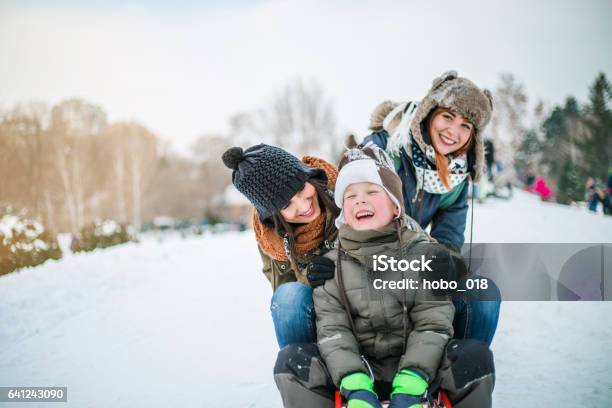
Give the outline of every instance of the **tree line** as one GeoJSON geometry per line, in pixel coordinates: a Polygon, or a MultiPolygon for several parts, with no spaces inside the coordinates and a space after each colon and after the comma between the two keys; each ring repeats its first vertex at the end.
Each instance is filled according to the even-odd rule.
{"type": "Polygon", "coordinates": [[[604,73],[599,73],[589,88],[588,100],[581,104],[574,96],[568,96],[563,104],[553,106],[546,114],[542,115],[540,121],[524,131],[515,155],[515,167],[525,173],[535,173],[544,176],[551,184],[556,192],[557,202],[568,204],[577,201],[583,201],[585,197],[585,180],[591,176],[603,187],[612,168],[612,88],[604,73]]]}
{"type": "MultiPolygon", "coordinates": [[[[159,215],[185,219],[222,214],[224,204],[221,194],[231,182],[230,171],[221,164],[220,155],[229,147],[236,145],[245,147],[257,143],[268,143],[283,147],[298,156],[311,153],[336,163],[345,143],[343,135],[338,133],[333,105],[317,82],[298,79],[288,83],[259,108],[232,115],[227,135],[203,135],[191,147],[190,155],[180,155],[145,126],[137,122],[110,122],[102,107],[80,99],[67,100],[49,108],[41,104],[19,105],[0,114],[0,205],[24,208],[52,230],[76,232],[95,220],[108,218],[137,227],[159,215]]],[[[535,173],[544,176],[556,192],[558,201],[566,203],[583,199],[585,178],[590,175],[603,181],[612,165],[612,121],[610,84],[603,73],[598,75],[590,89],[589,100],[581,105],[574,97],[568,97],[564,104],[550,108],[540,101],[531,108],[524,86],[510,74],[501,74],[494,90],[494,115],[485,136],[494,140],[497,158],[507,166],[513,166],[519,174],[535,173]]]]}
{"type": "Polygon", "coordinates": [[[139,228],[159,215],[181,219],[209,217],[216,218],[223,214],[223,191],[231,182],[230,171],[222,164],[220,157],[225,150],[234,145],[246,146],[263,142],[282,146],[297,154],[319,154],[330,159],[331,152],[327,147],[333,145],[335,123],[331,103],[325,100],[321,87],[315,82],[297,80],[288,84],[265,105],[252,111],[236,113],[230,120],[229,135],[203,135],[194,142],[188,155],[177,154],[170,143],[162,140],[144,125],[137,122],[110,122],[103,108],[82,99],[69,99],[49,108],[39,103],[21,104],[0,114],[0,187],[0,206],[27,210],[30,216],[40,220],[51,230],[77,233],[84,227],[99,219],[111,219],[139,228]]]}
{"type": "MultiPolygon", "coordinates": [[[[161,214],[179,217],[200,216],[207,210],[207,198],[222,188],[213,176],[211,166],[207,163],[185,158],[171,152],[153,132],[138,122],[109,122],[102,108],[83,100],[71,99],[60,103],[48,109],[40,104],[22,105],[2,114],[0,121],[0,193],[1,204],[27,209],[30,215],[42,221],[49,228],[55,231],[70,231],[74,233],[95,220],[108,218],[140,227],[144,221],[161,214]]],[[[210,138],[212,147],[222,141],[210,138]]]]}

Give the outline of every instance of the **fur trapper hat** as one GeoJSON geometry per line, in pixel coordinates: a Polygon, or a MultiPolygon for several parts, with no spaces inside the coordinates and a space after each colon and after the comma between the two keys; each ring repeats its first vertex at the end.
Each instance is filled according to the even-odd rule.
{"type": "MultiPolygon", "coordinates": [[[[469,170],[474,180],[479,180],[484,168],[484,149],[482,133],[491,118],[493,106],[491,93],[487,89],[482,90],[470,80],[458,76],[456,71],[449,71],[434,80],[430,90],[417,107],[410,125],[410,129],[414,141],[425,151],[426,143],[421,131],[421,124],[433,110],[439,107],[450,109],[466,117],[475,126],[475,143],[473,152],[468,152],[468,156],[475,155],[472,166],[469,170]]],[[[389,101],[385,101],[376,107],[371,117],[370,129],[378,132],[383,130],[383,120],[400,104],[389,101]]],[[[389,132],[399,125],[402,115],[398,115],[389,122],[387,130],[389,132]]]]}

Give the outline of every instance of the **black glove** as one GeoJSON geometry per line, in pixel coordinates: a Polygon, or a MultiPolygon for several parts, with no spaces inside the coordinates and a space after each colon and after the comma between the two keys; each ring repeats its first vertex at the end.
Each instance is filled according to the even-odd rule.
{"type": "Polygon", "coordinates": [[[319,286],[325,283],[326,280],[334,278],[335,268],[335,263],[330,259],[325,257],[319,256],[314,256],[310,261],[307,267],[307,278],[312,288],[319,286]]]}
{"type": "MultiPolygon", "coordinates": [[[[431,249],[427,255],[427,258],[432,260],[430,264],[431,271],[425,272],[424,276],[429,280],[443,280],[450,283],[452,281],[456,282],[468,273],[462,257],[458,254],[450,251],[447,248],[440,244],[433,244],[431,249]]],[[[444,289],[434,289],[432,291],[435,296],[444,296],[450,292],[444,289]]]]}

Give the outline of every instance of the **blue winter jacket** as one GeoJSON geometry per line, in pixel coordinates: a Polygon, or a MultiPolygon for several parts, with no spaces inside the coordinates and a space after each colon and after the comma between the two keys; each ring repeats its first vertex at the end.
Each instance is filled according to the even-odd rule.
{"type": "MultiPolygon", "coordinates": [[[[424,230],[431,223],[430,235],[439,242],[456,251],[460,251],[464,241],[468,205],[467,201],[468,187],[467,180],[454,188],[458,189],[445,194],[432,194],[422,190],[415,200],[417,183],[415,172],[411,160],[402,148],[400,167],[397,171],[402,181],[403,187],[403,196],[406,213],[418,222],[424,230]],[[457,197],[451,202],[447,202],[449,197],[457,197]]],[[[386,149],[388,134],[385,130],[371,134],[364,139],[363,143],[373,142],[381,148],[386,149]]]]}

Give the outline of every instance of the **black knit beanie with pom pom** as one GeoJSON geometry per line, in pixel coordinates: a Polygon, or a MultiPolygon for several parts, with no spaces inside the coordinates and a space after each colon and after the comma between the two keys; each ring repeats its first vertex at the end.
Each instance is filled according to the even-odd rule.
{"type": "Polygon", "coordinates": [[[293,196],[303,188],[306,181],[312,178],[316,178],[326,182],[327,178],[324,170],[309,167],[293,155],[280,148],[260,143],[245,150],[239,147],[233,147],[224,152],[222,159],[225,165],[232,170],[232,181],[234,185],[242,194],[246,196],[256,209],[262,222],[267,223],[272,215],[279,212],[288,204],[293,196]]]}

